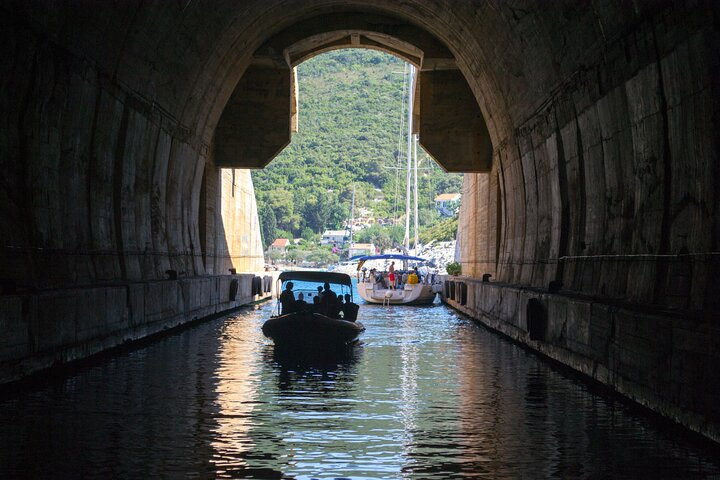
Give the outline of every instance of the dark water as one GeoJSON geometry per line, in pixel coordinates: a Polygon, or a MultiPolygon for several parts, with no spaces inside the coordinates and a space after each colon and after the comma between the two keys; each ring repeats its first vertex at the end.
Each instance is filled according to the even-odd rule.
{"type": "Polygon", "coordinates": [[[720,461],[706,448],[611,399],[594,394],[581,383],[562,375],[533,355],[480,328],[445,307],[398,307],[362,306],[360,314],[367,328],[362,344],[343,355],[301,360],[275,354],[271,343],[263,337],[259,327],[270,312],[270,305],[192,327],[146,346],[85,367],[70,376],[0,397],[0,476],[31,478],[374,478],[389,479],[510,478],[720,478],[720,461]]]}

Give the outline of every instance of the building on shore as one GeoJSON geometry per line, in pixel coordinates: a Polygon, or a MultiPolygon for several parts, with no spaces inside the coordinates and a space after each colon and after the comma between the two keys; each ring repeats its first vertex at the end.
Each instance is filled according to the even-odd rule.
{"type": "Polygon", "coordinates": [[[444,193],[435,197],[434,201],[435,201],[436,208],[441,215],[449,217],[457,214],[459,210],[461,198],[461,193],[444,193]]]}
{"type": "Polygon", "coordinates": [[[352,258],[358,256],[375,255],[377,251],[375,245],[372,243],[354,243],[349,246],[348,252],[348,258],[352,258]]]}
{"type": "Polygon", "coordinates": [[[269,252],[275,251],[285,255],[288,246],[291,245],[291,240],[284,238],[278,238],[272,243],[268,249],[269,252]]]}
{"type": "Polygon", "coordinates": [[[347,242],[349,238],[349,230],[327,230],[322,234],[321,243],[323,245],[331,244],[336,244],[341,245],[347,242]]]}

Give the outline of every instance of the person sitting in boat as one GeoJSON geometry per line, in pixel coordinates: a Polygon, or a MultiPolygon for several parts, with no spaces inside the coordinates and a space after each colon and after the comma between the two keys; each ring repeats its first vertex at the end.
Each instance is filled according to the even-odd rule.
{"type": "Polygon", "coordinates": [[[387,286],[385,280],[381,272],[375,272],[374,277],[375,284],[376,288],[384,289],[388,287],[387,286]]]}
{"type": "Polygon", "coordinates": [[[294,309],[296,312],[300,312],[304,311],[308,309],[308,304],[304,299],[304,295],[301,291],[298,295],[297,302],[296,300],[294,309]]]}
{"type": "Polygon", "coordinates": [[[425,266],[416,267],[417,273],[421,283],[428,284],[432,284],[432,280],[431,275],[429,269],[425,266]]]}
{"type": "Polygon", "coordinates": [[[408,272],[406,271],[404,271],[401,277],[401,287],[402,287],[408,283],[408,272]]]}
{"type": "Polygon", "coordinates": [[[408,283],[411,284],[416,284],[421,283],[421,277],[418,271],[417,267],[415,267],[408,277],[408,283]]]}
{"type": "Polygon", "coordinates": [[[321,313],[321,309],[322,309],[320,301],[320,296],[316,295],[313,299],[312,311],[316,313],[321,313]]]}
{"type": "Polygon", "coordinates": [[[345,294],[344,313],[344,319],[348,321],[354,322],[357,318],[358,311],[360,306],[352,302],[350,294],[345,294]]]}
{"type": "Polygon", "coordinates": [[[337,301],[335,309],[335,315],[333,315],[337,318],[341,318],[341,314],[343,319],[344,317],[344,309],[345,305],[343,301],[343,297],[342,295],[338,295],[337,297],[337,301]]]}
{"type": "Polygon", "coordinates": [[[337,297],[336,293],[332,291],[328,282],[325,282],[320,302],[326,315],[332,316],[337,314],[336,307],[337,301],[337,297]]]}
{"type": "Polygon", "coordinates": [[[286,283],[286,288],[281,294],[279,300],[281,304],[282,308],[282,314],[285,314],[293,312],[296,310],[296,301],[292,290],[295,285],[291,282],[286,283]]]}

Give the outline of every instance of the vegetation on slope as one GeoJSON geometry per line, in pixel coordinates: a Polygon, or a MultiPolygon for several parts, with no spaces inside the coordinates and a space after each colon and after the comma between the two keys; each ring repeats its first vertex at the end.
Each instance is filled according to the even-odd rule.
{"type": "MultiPolygon", "coordinates": [[[[387,54],[371,50],[343,49],[318,56],[298,66],[299,92],[299,132],[294,135],[291,144],[264,170],[252,172],[265,244],[278,237],[311,238],[326,229],[340,229],[349,217],[353,185],[356,191],[356,217],[361,208],[369,209],[376,219],[398,220],[404,226],[405,172],[394,167],[404,167],[406,142],[403,135],[406,113],[402,110],[405,62],[387,54]]],[[[420,225],[432,225],[439,220],[432,201],[438,193],[460,191],[462,175],[445,173],[419,148],[420,172],[419,179],[420,225]]],[[[389,243],[398,243],[396,228],[385,232],[391,239],[389,243]]]]}

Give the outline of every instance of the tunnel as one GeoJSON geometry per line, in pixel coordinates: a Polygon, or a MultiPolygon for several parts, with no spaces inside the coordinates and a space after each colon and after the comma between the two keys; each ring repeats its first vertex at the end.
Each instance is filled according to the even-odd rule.
{"type": "Polygon", "coordinates": [[[463,275],[447,279],[457,287],[447,303],[484,324],[708,438],[720,441],[720,374],[714,366],[720,356],[720,201],[714,189],[719,182],[719,5],[711,1],[568,1],[312,0],[121,2],[56,1],[3,2],[0,19],[2,43],[2,175],[0,179],[0,286],[0,383],[6,382],[195,320],[227,311],[255,299],[251,283],[264,264],[252,183],[247,169],[264,167],[290,142],[292,132],[302,128],[294,66],[316,54],[342,47],[375,48],[398,56],[420,68],[413,124],[423,146],[446,171],[465,172],[457,251],[463,275]]]}

